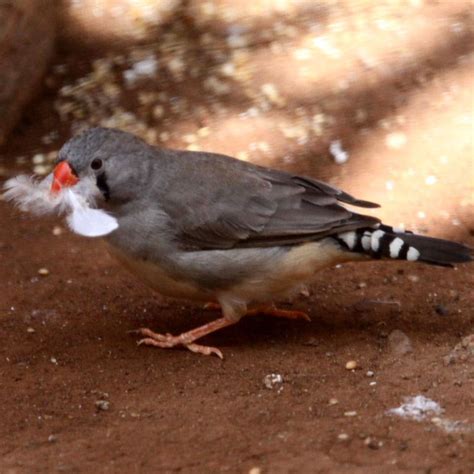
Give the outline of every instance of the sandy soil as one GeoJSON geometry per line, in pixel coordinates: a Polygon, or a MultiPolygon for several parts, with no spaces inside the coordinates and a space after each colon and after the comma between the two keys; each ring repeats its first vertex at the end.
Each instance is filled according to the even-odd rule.
{"type": "MultiPolygon", "coordinates": [[[[252,317],[205,340],[224,351],[225,361],[177,350],[158,350],[137,346],[127,331],[146,325],[160,332],[178,333],[218,316],[186,302],[168,300],[140,285],[114,262],[100,240],[87,240],[70,234],[57,219],[33,219],[0,200],[0,327],[3,343],[0,349],[0,472],[14,474],[35,472],[332,473],[471,473],[474,469],[474,342],[465,338],[474,333],[474,266],[449,269],[402,263],[349,264],[319,273],[309,292],[281,306],[302,309],[312,317],[311,324],[252,317]],[[417,394],[436,401],[444,411],[415,421],[386,413],[417,394]],[[357,361],[356,369],[346,370],[347,361],[357,361]]],[[[228,28],[245,17],[221,15],[229,3],[220,1],[210,21],[201,2],[189,2],[187,11],[160,29],[160,43],[148,43],[144,52],[155,51],[160,65],[159,76],[127,88],[122,76],[137,50],[82,49],[70,46],[60,48],[40,99],[34,103],[0,155],[0,173],[5,177],[34,169],[46,173],[49,159],[74,129],[114,117],[118,124],[162,145],[225,152],[253,161],[326,179],[361,197],[382,203],[379,215],[388,222],[474,245],[472,106],[472,24],[468,2],[356,2],[334,2],[318,11],[303,8],[306,2],[289,2],[293,7],[282,17],[277,9],[264,22],[261,15],[247,18],[246,45],[228,28]],[[336,165],[328,147],[337,139],[350,156],[346,164],[336,165]],[[117,85],[119,98],[111,105],[103,99],[104,83],[117,85]],[[73,93],[63,88],[92,73],[92,85],[73,93]],[[113,71],[98,75],[95,59],[107,57],[113,71]],[[180,68],[171,61],[178,51],[186,67],[182,75],[171,74],[180,68]],[[273,33],[261,44],[262,24],[273,33]],[[216,76],[223,83],[204,85],[203,79],[216,76]],[[74,111],[58,115],[68,102],[74,111]],[[123,117],[123,111],[135,113],[133,120],[123,117]],[[196,45],[209,32],[214,36],[196,45]],[[231,86],[224,94],[222,84],[231,86]]]]}

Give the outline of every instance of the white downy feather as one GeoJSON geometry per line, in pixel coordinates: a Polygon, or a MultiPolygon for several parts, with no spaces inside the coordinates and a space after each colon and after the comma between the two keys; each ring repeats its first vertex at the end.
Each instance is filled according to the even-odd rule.
{"type": "Polygon", "coordinates": [[[95,237],[107,235],[119,227],[116,219],[102,210],[90,208],[85,201],[81,203],[76,194],[70,189],[65,190],[69,194],[68,198],[71,204],[73,210],[67,217],[67,222],[72,231],[85,237],[95,237]]]}
{"type": "Polygon", "coordinates": [[[73,232],[86,237],[95,237],[107,235],[118,228],[118,222],[114,217],[102,210],[91,208],[89,201],[95,201],[91,192],[87,190],[88,185],[79,183],[73,188],[66,188],[55,194],[49,192],[53,178],[51,174],[41,181],[25,175],[18,176],[7,181],[4,186],[5,192],[3,196],[7,201],[12,201],[23,211],[38,215],[53,214],[66,214],[67,223],[73,232]]]}

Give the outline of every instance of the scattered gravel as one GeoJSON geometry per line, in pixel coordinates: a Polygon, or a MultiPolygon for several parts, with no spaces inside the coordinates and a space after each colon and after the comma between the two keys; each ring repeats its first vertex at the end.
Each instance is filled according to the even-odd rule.
{"type": "Polygon", "coordinates": [[[474,357],[474,333],[463,338],[454,348],[443,360],[445,365],[451,365],[456,363],[465,362],[474,357]]]}

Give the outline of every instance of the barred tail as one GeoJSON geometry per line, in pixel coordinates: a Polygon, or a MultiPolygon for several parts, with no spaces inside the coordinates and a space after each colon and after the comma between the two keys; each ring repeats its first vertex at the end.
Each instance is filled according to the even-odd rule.
{"type": "Polygon", "coordinates": [[[404,231],[382,224],[375,228],[364,228],[337,234],[333,237],[346,249],[353,252],[365,253],[376,259],[385,258],[413,261],[419,261],[434,265],[449,266],[459,263],[473,261],[473,249],[462,244],[451,241],[418,235],[408,231],[404,231]]]}

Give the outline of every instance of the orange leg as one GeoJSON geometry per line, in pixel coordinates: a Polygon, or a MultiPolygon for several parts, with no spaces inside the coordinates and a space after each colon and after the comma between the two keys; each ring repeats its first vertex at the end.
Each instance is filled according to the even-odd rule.
{"type": "MultiPolygon", "coordinates": [[[[295,320],[300,319],[307,321],[312,321],[306,312],[301,311],[291,310],[284,310],[276,308],[273,304],[268,304],[266,305],[260,305],[247,311],[245,316],[251,316],[262,315],[295,320]]],[[[204,305],[204,310],[220,310],[221,308],[219,304],[213,302],[209,302],[204,305]]]]}
{"type": "Polygon", "coordinates": [[[270,304],[271,305],[262,305],[247,311],[246,316],[262,315],[274,317],[291,319],[293,320],[302,319],[306,321],[312,321],[306,312],[301,311],[291,310],[284,310],[276,308],[274,305],[270,304]]]}
{"type": "MultiPolygon", "coordinates": [[[[171,348],[179,346],[183,346],[193,352],[205,355],[216,355],[223,360],[223,355],[221,351],[214,347],[196,344],[196,340],[228,326],[235,324],[239,319],[233,319],[222,317],[218,319],[176,336],[169,334],[162,334],[156,333],[147,328],[142,328],[131,332],[143,337],[138,341],[138,345],[148,345],[163,348],[171,348]]],[[[250,310],[246,312],[245,316],[252,316],[261,314],[281,318],[310,320],[309,316],[305,313],[301,311],[279,310],[273,305],[262,305],[250,310]]],[[[205,309],[221,309],[220,305],[216,303],[209,303],[205,305],[205,309]]]]}

